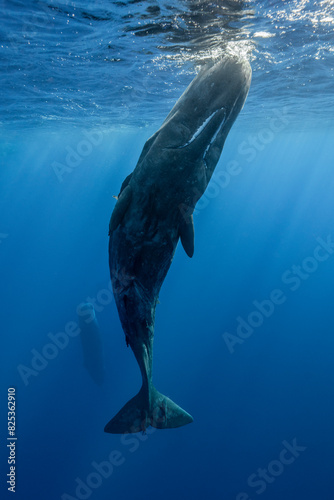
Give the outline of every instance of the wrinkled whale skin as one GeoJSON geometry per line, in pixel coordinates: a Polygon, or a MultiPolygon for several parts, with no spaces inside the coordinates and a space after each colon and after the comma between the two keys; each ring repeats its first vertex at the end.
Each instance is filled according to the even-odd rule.
{"type": "Polygon", "coordinates": [[[109,262],[111,278],[117,308],[127,343],[134,353],[142,375],[142,386],[138,394],[128,402],[106,426],[105,431],[109,433],[129,433],[144,430],[150,425],[157,428],[174,428],[192,422],[192,416],[154,388],[152,381],[152,368],[155,313],[159,292],[172,261],[179,238],[188,256],[192,257],[194,250],[194,230],[192,214],[197,201],[203,194],[210,180],[223,148],[225,140],[247,97],[251,79],[251,69],[249,63],[236,57],[226,57],[217,63],[206,66],[202,69],[179,99],[157,132],[146,142],[134,171],[123,182],[117,202],[111,217],[109,229],[109,262]]]}

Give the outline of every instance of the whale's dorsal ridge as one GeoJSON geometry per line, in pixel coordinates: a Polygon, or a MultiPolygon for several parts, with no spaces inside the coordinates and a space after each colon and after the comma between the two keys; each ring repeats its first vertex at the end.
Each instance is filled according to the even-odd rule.
{"type": "Polygon", "coordinates": [[[191,258],[194,253],[194,229],[193,214],[187,217],[182,217],[179,227],[179,234],[181,241],[183,247],[187,255],[191,258]]]}
{"type": "Polygon", "coordinates": [[[132,187],[128,184],[121,193],[116,204],[111,217],[109,225],[109,236],[118,227],[122,220],[128,208],[132,198],[132,187]]]}
{"type": "Polygon", "coordinates": [[[121,186],[120,192],[117,198],[117,200],[128,185],[132,177],[133,173],[133,172],[131,173],[126,177],[121,186]]]}

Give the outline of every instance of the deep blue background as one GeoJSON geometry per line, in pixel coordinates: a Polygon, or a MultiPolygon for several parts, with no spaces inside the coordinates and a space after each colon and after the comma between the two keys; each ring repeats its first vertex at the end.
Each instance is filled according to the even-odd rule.
{"type": "MultiPolygon", "coordinates": [[[[84,481],[93,470],[92,463],[107,460],[111,450],[118,450],[126,460],[88,497],[94,499],[195,498],[232,499],[243,491],[252,499],[260,496],[247,483],[248,477],[278,458],[285,440],[307,448],[265,489],[263,499],[332,498],[333,430],[333,285],[334,255],[330,255],[294,292],[282,280],[283,274],[313,255],[319,238],[333,237],[332,131],[323,130],[296,131],[287,124],[280,133],[269,133],[269,124],[251,132],[236,124],[226,144],[217,172],[224,172],[229,161],[236,161],[241,170],[222,188],[213,185],[195,219],[195,255],[190,261],[180,245],[161,292],[157,313],[154,352],[154,380],[156,387],[191,413],[195,423],[180,429],[153,432],[122,443],[119,436],[103,434],[103,426],[140,387],[140,374],[131,351],[126,348],[114,301],[97,314],[103,337],[107,376],[102,389],[95,385],[84,368],[80,342],[77,336],[25,386],[17,365],[31,366],[31,348],[40,352],[49,341],[47,334],[62,331],[69,321],[76,321],[76,306],[88,297],[94,298],[108,285],[107,232],[109,219],[121,181],[133,167],[150,130],[103,133],[101,142],[60,184],[52,168],[53,161],[64,162],[68,146],[77,149],[83,135],[24,133],[9,139],[3,152],[6,159],[1,171],[1,233],[9,235],[0,243],[1,260],[2,406],[6,399],[6,386],[17,387],[17,499],[60,499],[64,492],[75,497],[76,477],[84,481]],[[255,308],[252,301],[268,299],[273,289],[281,289],[286,299],[231,355],[222,336],[226,331],[235,335],[238,315],[245,319],[255,308]],[[241,152],[256,137],[262,150],[250,155],[241,152]]],[[[2,450],[2,471],[7,471],[6,451],[2,450]]],[[[1,434],[6,435],[5,407],[1,434]]]]}
{"type": "Polygon", "coordinates": [[[0,5],[0,376],[0,497],[21,500],[67,500],[76,498],[76,479],[86,482],[95,469],[92,464],[108,460],[113,449],[122,463],[86,497],[95,500],[193,499],[230,500],[333,500],[334,398],[333,351],[334,253],[320,263],[311,260],[321,239],[334,240],[333,213],[334,65],[332,1],[185,1],[27,0],[1,0],[0,5]],[[161,291],[154,345],[154,382],[157,388],[192,414],[195,422],[183,428],[146,433],[125,440],[102,432],[105,425],[140,388],[140,373],[131,350],[127,349],[113,299],[98,314],[107,374],[102,388],[95,385],[85,368],[80,339],[76,337],[25,384],[18,370],[31,365],[33,349],[41,353],[51,338],[77,319],[76,308],[81,302],[99,297],[108,286],[108,224],[122,180],[133,170],[145,141],[154,133],[203,62],[218,59],[227,51],[249,57],[254,74],[246,105],[230,133],[214,177],[195,215],[195,256],[190,260],[180,245],[161,291]],[[246,321],[255,310],[254,301],[267,301],[278,288],[286,299],[231,353],[224,339],[227,333],[235,336],[239,317],[246,321]],[[7,389],[16,387],[17,407],[17,493],[7,492],[7,389]],[[262,492],[248,484],[248,478],[269,466],[280,472],[262,492]],[[82,151],[76,166],[59,180],[53,169],[55,161],[66,165],[67,154],[72,151],[82,151]],[[277,461],[285,445],[295,441],[303,449],[293,463],[282,467],[277,461]],[[293,291],[284,276],[290,278],[294,266],[315,266],[293,291]],[[85,153],[83,141],[94,131],[100,139],[85,153]],[[233,164],[235,176],[227,177],[233,164]]]}

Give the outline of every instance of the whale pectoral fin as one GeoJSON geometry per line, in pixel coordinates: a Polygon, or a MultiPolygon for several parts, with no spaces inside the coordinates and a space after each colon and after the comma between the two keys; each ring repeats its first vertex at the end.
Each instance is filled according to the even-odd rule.
{"type": "Polygon", "coordinates": [[[194,231],[193,214],[187,217],[183,217],[179,227],[179,234],[181,241],[183,247],[187,255],[191,258],[194,253],[194,231]]]}
{"type": "Polygon", "coordinates": [[[129,184],[122,192],[118,199],[118,200],[112,213],[109,225],[109,235],[118,227],[122,220],[128,208],[131,201],[132,195],[132,190],[129,184]]]}

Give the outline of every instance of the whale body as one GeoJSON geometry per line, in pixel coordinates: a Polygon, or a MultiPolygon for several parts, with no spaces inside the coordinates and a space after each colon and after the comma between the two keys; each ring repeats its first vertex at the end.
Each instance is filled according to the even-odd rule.
{"type": "Polygon", "coordinates": [[[159,429],[179,427],[193,421],[191,415],[165,396],[156,390],[152,382],[152,370],[155,312],[160,289],[170,266],[179,240],[188,256],[192,257],[194,250],[194,236],[193,213],[196,203],[203,194],[210,180],[221,154],[225,140],[247,97],[251,80],[251,68],[248,61],[235,57],[225,57],[217,63],[204,66],[176,103],[159,129],[145,144],[134,171],[123,182],[109,225],[109,266],[115,300],[127,343],[134,353],[142,375],[142,386],[138,394],[127,403],[105,427],[105,433],[131,433],[143,431],[150,425],[159,429]]]}
{"type": "Polygon", "coordinates": [[[81,303],[78,309],[78,320],[80,331],[80,337],[84,362],[84,366],[95,383],[100,386],[103,384],[105,376],[105,372],[103,351],[102,340],[93,304],[89,303],[81,303]]]}

